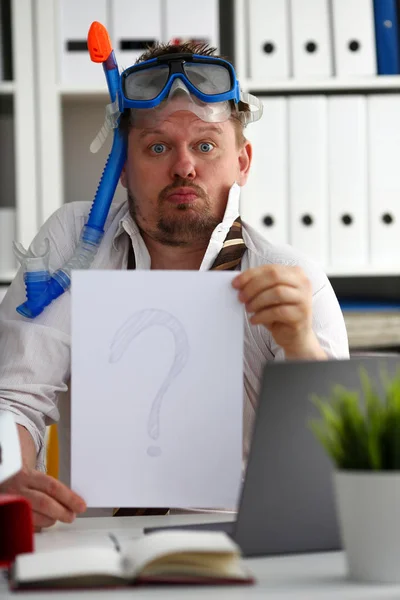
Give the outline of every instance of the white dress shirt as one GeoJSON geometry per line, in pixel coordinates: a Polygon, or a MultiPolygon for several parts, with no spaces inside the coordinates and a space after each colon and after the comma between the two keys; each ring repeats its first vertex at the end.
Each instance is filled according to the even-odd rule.
{"type": "MultiPolygon", "coordinates": [[[[45,427],[59,420],[60,456],[60,479],[69,484],[70,406],[69,394],[71,337],[70,328],[70,291],[66,292],[47,307],[42,314],[32,320],[24,318],[16,312],[16,306],[26,300],[22,269],[20,269],[0,306],[0,410],[12,411],[16,422],[27,428],[34,440],[37,451],[37,469],[44,470],[45,427]]],[[[345,358],[349,356],[347,335],[342,312],[327,276],[315,263],[289,246],[274,246],[244,222],[243,235],[247,248],[242,260],[241,270],[266,264],[299,265],[311,281],[313,292],[313,328],[321,346],[330,357],[345,358]]],[[[284,352],[265,327],[251,325],[246,314],[245,320],[244,347],[243,458],[247,459],[259,387],[264,364],[268,361],[284,359],[284,352]]],[[[105,234],[92,265],[94,269],[126,269],[129,244],[133,246],[137,269],[151,269],[151,263],[149,254],[137,226],[129,215],[127,202],[112,204],[105,227],[105,234]]],[[[73,254],[91,206],[91,202],[73,202],[65,205],[55,212],[42,227],[30,247],[36,253],[40,253],[44,239],[48,237],[50,244],[50,273],[65,264],[73,254]]],[[[231,225],[239,213],[239,188],[235,183],[231,190],[223,220],[214,230],[199,270],[208,270],[220,250],[231,225]]]]}

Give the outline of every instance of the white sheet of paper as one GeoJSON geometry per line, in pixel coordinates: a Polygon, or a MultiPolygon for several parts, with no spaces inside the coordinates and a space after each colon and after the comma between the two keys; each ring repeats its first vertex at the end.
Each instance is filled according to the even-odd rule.
{"type": "Polygon", "coordinates": [[[72,277],[71,486],[91,507],[169,507],[236,508],[240,488],[242,463],[243,363],[243,309],[231,284],[236,272],[160,271],[73,271],[72,277]]]}

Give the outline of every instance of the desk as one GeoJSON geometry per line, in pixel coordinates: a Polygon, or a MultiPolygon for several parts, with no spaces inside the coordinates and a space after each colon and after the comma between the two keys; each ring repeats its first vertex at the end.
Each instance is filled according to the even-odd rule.
{"type": "MultiPolygon", "coordinates": [[[[118,600],[128,598],[152,600],[175,600],[191,598],[207,598],[207,600],[249,600],[253,598],[269,600],[326,600],[339,600],[400,599],[400,586],[367,586],[347,581],[344,556],[341,552],[327,553],[266,558],[246,559],[247,564],[257,579],[255,586],[197,587],[128,588],[115,590],[105,590],[37,592],[9,592],[5,580],[0,581],[0,599],[5,600],[56,600],[76,600],[83,597],[104,600],[118,600]]],[[[220,521],[222,516],[217,514],[193,515],[186,514],[154,517],[78,518],[72,525],[58,523],[53,527],[35,536],[36,550],[48,550],[63,547],[104,543],[108,533],[113,532],[120,540],[141,536],[143,527],[160,525],[183,524],[202,521],[220,521]]],[[[223,516],[226,521],[234,518],[223,516]]]]}

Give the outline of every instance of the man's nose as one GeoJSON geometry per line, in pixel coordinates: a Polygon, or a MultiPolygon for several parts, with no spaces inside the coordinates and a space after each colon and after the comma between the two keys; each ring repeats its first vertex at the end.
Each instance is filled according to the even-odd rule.
{"type": "Polygon", "coordinates": [[[173,164],[171,168],[171,175],[173,179],[179,177],[185,179],[194,179],[196,176],[195,163],[193,158],[188,150],[180,150],[176,155],[173,164]]]}

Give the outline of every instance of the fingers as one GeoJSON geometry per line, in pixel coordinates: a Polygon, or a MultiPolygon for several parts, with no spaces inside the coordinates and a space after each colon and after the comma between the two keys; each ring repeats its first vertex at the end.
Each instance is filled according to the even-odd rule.
{"type": "Polygon", "coordinates": [[[278,305],[258,311],[250,317],[250,322],[254,325],[262,324],[269,328],[275,323],[283,323],[290,325],[294,328],[302,329],[304,326],[305,312],[301,306],[297,305],[278,305]]]}
{"type": "Polygon", "coordinates": [[[86,510],[86,505],[83,499],[58,480],[42,472],[23,467],[14,477],[7,481],[5,486],[1,486],[0,491],[18,494],[28,499],[31,503],[33,514],[33,521],[35,530],[39,530],[43,527],[48,527],[54,524],[58,520],[67,523],[71,523],[75,518],[76,514],[86,510]]]}
{"type": "MultiPolygon", "coordinates": [[[[67,523],[72,523],[75,518],[75,513],[67,509],[53,498],[38,490],[28,488],[25,491],[24,496],[30,501],[33,511],[45,519],[52,521],[51,525],[57,520],[67,523]]],[[[39,525],[43,527],[47,525],[39,525]]]]}
{"type": "Polygon", "coordinates": [[[42,492],[47,496],[53,499],[70,511],[74,513],[80,513],[86,511],[86,504],[82,498],[58,480],[44,473],[37,471],[32,471],[31,478],[29,484],[29,488],[42,492]]]}
{"type": "MultiPolygon", "coordinates": [[[[304,294],[299,289],[283,285],[279,285],[266,290],[262,290],[261,292],[254,296],[250,300],[245,302],[247,311],[254,314],[260,310],[278,305],[294,305],[302,302],[304,294]]],[[[241,297],[239,293],[239,299],[243,301],[241,297]]]]}
{"type": "Polygon", "coordinates": [[[264,325],[272,334],[276,343],[289,353],[294,347],[298,354],[304,353],[306,346],[310,345],[310,332],[312,328],[312,285],[301,268],[296,266],[274,265],[264,265],[243,272],[232,281],[232,286],[238,290],[238,299],[245,304],[251,325],[264,325]]]}
{"type": "Polygon", "coordinates": [[[41,514],[34,511],[33,512],[33,523],[35,532],[39,532],[44,528],[50,527],[55,524],[56,520],[53,520],[41,514]]]}
{"type": "Polygon", "coordinates": [[[308,279],[302,269],[296,266],[274,265],[265,265],[246,270],[232,280],[233,287],[239,290],[245,302],[250,300],[264,289],[271,288],[278,285],[282,285],[294,287],[302,287],[308,283],[308,279]]]}
{"type": "MultiPolygon", "coordinates": [[[[281,265],[265,265],[261,267],[247,270],[233,280],[232,285],[239,290],[238,299],[246,305],[246,310],[250,313],[254,313],[251,319],[252,324],[262,324],[266,326],[275,319],[281,321],[286,319],[283,315],[288,309],[272,312],[270,318],[265,314],[264,320],[258,313],[274,306],[298,305],[308,309],[312,302],[312,291],[310,282],[301,269],[297,267],[289,267],[281,265]]],[[[308,311],[303,311],[305,317],[308,311]]],[[[289,313],[290,318],[292,313],[289,313]]]]}
{"type": "Polygon", "coordinates": [[[312,328],[312,310],[313,298],[312,286],[304,271],[299,266],[273,265],[269,264],[246,270],[232,280],[232,286],[238,290],[238,299],[246,305],[246,310],[250,315],[249,320],[252,325],[261,325],[267,327],[274,339],[275,343],[284,350],[286,358],[296,359],[301,358],[326,359],[327,355],[321,346],[312,328]]]}

